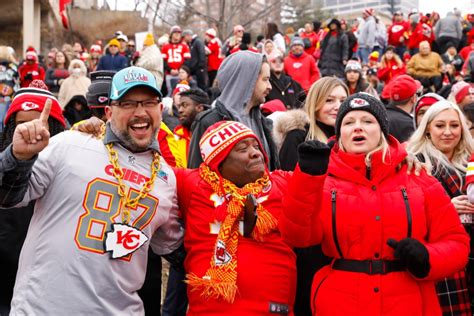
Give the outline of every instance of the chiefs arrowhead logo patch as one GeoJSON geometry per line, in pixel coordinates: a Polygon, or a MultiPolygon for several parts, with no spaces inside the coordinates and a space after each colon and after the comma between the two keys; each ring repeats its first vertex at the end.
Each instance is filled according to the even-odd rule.
{"type": "Polygon", "coordinates": [[[141,247],[149,239],[143,232],[136,228],[125,224],[119,223],[113,223],[112,226],[112,231],[106,232],[105,249],[107,252],[111,252],[112,259],[120,258],[132,253],[141,247]]]}
{"type": "Polygon", "coordinates": [[[34,110],[39,108],[39,105],[35,104],[37,103],[29,102],[25,102],[21,104],[21,107],[23,111],[27,111],[34,110]]]}
{"type": "Polygon", "coordinates": [[[350,101],[350,107],[353,108],[358,108],[367,106],[371,105],[366,100],[359,98],[354,98],[354,99],[350,101]]]}

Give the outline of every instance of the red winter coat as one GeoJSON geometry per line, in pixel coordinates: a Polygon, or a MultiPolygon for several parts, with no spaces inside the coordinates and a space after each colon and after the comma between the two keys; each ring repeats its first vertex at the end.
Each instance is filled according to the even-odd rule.
{"type": "Polygon", "coordinates": [[[406,36],[409,29],[409,24],[406,20],[401,22],[395,22],[391,25],[389,26],[387,31],[388,39],[388,45],[397,46],[404,46],[405,44],[405,36],[406,36]]]}
{"type": "MultiPolygon", "coordinates": [[[[199,291],[192,291],[188,286],[189,309],[187,315],[220,316],[224,315],[229,316],[276,315],[269,313],[270,303],[286,304],[291,312],[287,315],[293,315],[293,307],[296,288],[296,260],[293,251],[282,238],[279,231],[275,230],[267,236],[264,242],[258,242],[252,239],[240,236],[238,243],[237,258],[237,278],[238,292],[233,304],[228,303],[221,299],[204,299],[199,291]]],[[[199,174],[199,169],[176,169],[177,186],[180,208],[185,225],[185,232],[184,243],[187,254],[185,262],[185,269],[187,273],[194,273],[200,277],[204,275],[210,266],[210,262],[220,225],[216,218],[216,204],[220,200],[214,193],[210,186],[202,180],[199,174]]],[[[277,171],[270,174],[271,186],[270,192],[256,197],[277,220],[282,210],[281,200],[286,188],[290,172],[277,171]]]]}
{"type": "Polygon", "coordinates": [[[310,33],[303,32],[301,35],[301,38],[305,38],[309,39],[310,43],[310,45],[309,47],[305,49],[305,52],[311,56],[314,54],[316,48],[318,43],[320,40],[318,34],[317,35],[314,31],[310,33]]]}
{"type": "Polygon", "coordinates": [[[420,43],[423,41],[427,41],[431,44],[434,40],[434,33],[431,26],[427,23],[419,22],[413,31],[411,31],[409,35],[409,39],[407,45],[408,49],[411,49],[418,48],[420,43]]]}
{"type": "Polygon", "coordinates": [[[43,67],[37,63],[31,65],[26,62],[25,62],[19,67],[18,71],[20,79],[20,85],[22,88],[25,87],[29,87],[29,84],[34,80],[45,80],[45,71],[43,67]]]}
{"type": "Polygon", "coordinates": [[[392,60],[388,61],[386,67],[380,67],[377,72],[377,75],[380,80],[384,81],[385,84],[387,84],[395,77],[406,73],[406,69],[404,64],[402,63],[401,67],[398,65],[396,61],[392,59],[392,60]]]}
{"type": "Polygon", "coordinates": [[[313,57],[304,52],[301,56],[297,57],[290,52],[288,56],[284,60],[284,70],[287,75],[291,76],[293,80],[297,81],[303,88],[307,92],[313,83],[320,78],[320,73],[318,68],[313,57]]]}
{"type": "Polygon", "coordinates": [[[219,68],[223,60],[220,55],[221,48],[219,44],[219,41],[215,38],[214,38],[207,43],[207,47],[210,53],[207,55],[208,59],[208,71],[217,71],[219,68]]]}
{"type": "Polygon", "coordinates": [[[321,316],[363,315],[404,316],[432,316],[441,315],[434,281],[463,269],[467,262],[469,247],[469,239],[449,198],[437,180],[423,173],[419,176],[406,174],[406,165],[397,172],[397,167],[406,156],[405,149],[390,135],[390,150],[386,157],[387,164],[382,163],[381,152],[375,153],[372,160],[371,180],[366,179],[365,155],[348,154],[336,148],[332,149],[327,176],[311,177],[296,170],[289,185],[287,197],[283,203],[283,213],[279,223],[281,232],[294,246],[302,247],[322,243],[323,252],[329,257],[341,258],[335,242],[336,238],[344,259],[367,260],[394,260],[394,250],[386,244],[388,238],[400,240],[409,236],[408,231],[412,231],[411,237],[423,242],[428,251],[431,268],[429,275],[424,279],[417,279],[407,271],[373,275],[332,269],[329,265],[318,271],[313,280],[311,302],[314,314],[321,316]],[[407,199],[403,198],[405,190],[407,199]]]}

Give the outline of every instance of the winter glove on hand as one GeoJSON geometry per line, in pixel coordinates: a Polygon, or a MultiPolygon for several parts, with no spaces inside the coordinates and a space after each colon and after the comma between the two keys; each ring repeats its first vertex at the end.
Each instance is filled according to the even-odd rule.
{"type": "Polygon", "coordinates": [[[388,245],[395,250],[394,257],[400,260],[401,264],[406,267],[409,272],[413,275],[418,278],[424,278],[428,275],[430,270],[429,255],[428,251],[424,245],[416,239],[410,238],[405,238],[398,242],[393,239],[388,239],[387,242],[388,245]]]}
{"type": "Polygon", "coordinates": [[[28,73],[24,76],[24,80],[33,80],[33,76],[32,73],[28,73]]]}
{"type": "Polygon", "coordinates": [[[309,141],[302,142],[298,147],[298,163],[301,170],[305,173],[312,175],[322,175],[326,173],[328,167],[331,148],[326,144],[316,140],[309,141]]]}

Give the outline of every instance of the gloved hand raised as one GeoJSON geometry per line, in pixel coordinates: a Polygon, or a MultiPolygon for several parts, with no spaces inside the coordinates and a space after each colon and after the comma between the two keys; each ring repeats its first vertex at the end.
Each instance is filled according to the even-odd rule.
{"type": "Polygon", "coordinates": [[[428,275],[430,270],[429,255],[428,251],[424,245],[419,241],[415,239],[411,238],[405,238],[398,242],[393,239],[388,239],[386,244],[395,250],[394,257],[400,260],[401,264],[404,265],[411,274],[418,278],[424,278],[428,275]]]}
{"type": "Polygon", "coordinates": [[[298,162],[299,166],[302,171],[311,175],[321,175],[326,173],[328,167],[331,148],[326,144],[316,140],[312,140],[301,143],[298,147],[298,162]]]}

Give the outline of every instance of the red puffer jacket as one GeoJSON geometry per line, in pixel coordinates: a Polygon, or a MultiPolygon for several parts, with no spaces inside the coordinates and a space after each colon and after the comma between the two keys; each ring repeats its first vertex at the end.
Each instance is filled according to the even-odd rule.
{"type": "MultiPolygon", "coordinates": [[[[221,299],[207,299],[202,296],[200,291],[192,291],[188,285],[189,309],[187,315],[219,316],[224,315],[228,316],[277,315],[288,308],[288,316],[293,315],[293,307],[296,288],[296,260],[295,255],[290,247],[282,238],[279,231],[276,229],[266,236],[262,243],[251,238],[239,237],[237,253],[237,282],[238,290],[234,303],[230,304],[221,299]]],[[[199,169],[175,169],[180,209],[185,222],[185,232],[184,243],[187,254],[185,261],[185,269],[187,273],[193,273],[200,277],[204,275],[210,266],[210,261],[215,245],[220,223],[217,219],[217,206],[221,204],[223,199],[216,196],[210,186],[202,180],[199,174],[199,169]]],[[[263,205],[277,220],[280,216],[282,208],[281,200],[286,189],[290,172],[276,171],[270,174],[271,186],[257,197],[257,201],[263,205]]]]}
{"type": "Polygon", "coordinates": [[[279,221],[281,234],[295,246],[302,247],[322,243],[323,252],[330,257],[359,260],[394,260],[394,250],[386,244],[388,238],[399,240],[410,236],[424,243],[428,251],[431,268],[428,276],[424,279],[417,279],[407,271],[402,271],[370,275],[365,273],[336,270],[329,266],[323,268],[314,276],[311,300],[314,315],[322,316],[354,315],[427,316],[442,315],[434,288],[434,281],[459,271],[466,265],[469,251],[469,239],[450,200],[436,179],[423,173],[419,176],[406,174],[406,165],[397,172],[397,167],[406,156],[405,150],[394,138],[390,136],[390,150],[386,157],[386,164],[382,163],[381,151],[373,155],[370,180],[366,176],[366,169],[363,155],[353,155],[334,148],[331,153],[327,177],[323,176],[308,180],[308,176],[296,171],[289,185],[287,196],[284,200],[283,214],[279,221]]]}
{"type": "Polygon", "coordinates": [[[406,69],[404,63],[400,67],[394,59],[388,61],[386,66],[384,67],[380,67],[378,70],[377,75],[379,79],[384,81],[385,85],[389,83],[391,80],[397,76],[402,75],[406,73],[406,69]]]}

